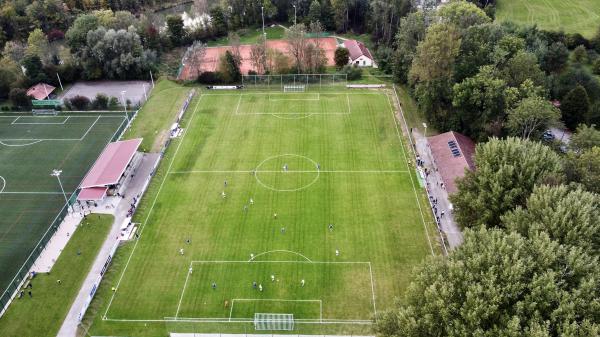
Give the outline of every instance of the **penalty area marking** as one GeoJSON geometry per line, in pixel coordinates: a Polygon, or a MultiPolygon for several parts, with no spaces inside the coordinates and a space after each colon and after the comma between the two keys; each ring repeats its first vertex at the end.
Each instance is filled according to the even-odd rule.
{"type": "Polygon", "coordinates": [[[2,141],[0,141],[0,145],[6,146],[9,147],[17,147],[28,146],[39,143],[45,140],[41,139],[43,140],[37,139],[39,140],[27,140],[30,142],[19,144],[8,144],[2,141]]]}
{"type": "MultiPolygon", "coordinates": [[[[282,251],[300,255],[306,259],[306,261],[278,261],[274,260],[270,261],[255,261],[251,258],[249,261],[237,260],[215,260],[211,261],[205,260],[192,260],[189,265],[188,270],[195,264],[226,264],[230,263],[235,264],[262,263],[283,263],[306,264],[330,264],[334,265],[349,264],[363,264],[368,266],[371,286],[371,294],[375,323],[377,315],[376,302],[374,279],[372,269],[372,265],[370,261],[313,261],[301,254],[296,252],[284,250],[274,250],[261,253],[253,258],[269,253],[282,251]]],[[[180,320],[197,320],[207,322],[241,322],[238,319],[233,320],[231,316],[231,310],[229,318],[179,318],[179,314],[182,301],[184,297],[188,282],[191,274],[186,271],[186,278],[180,296],[175,317],[173,317],[175,321],[180,320]]],[[[361,322],[361,324],[372,321],[366,320],[349,320],[331,319],[323,320],[321,311],[321,316],[320,320],[313,322],[310,320],[303,320],[306,323],[341,322],[346,323],[361,322]]],[[[156,320],[150,320],[136,319],[132,320],[126,319],[109,319],[105,314],[102,320],[119,321],[129,321],[148,322],[156,320]]],[[[281,301],[301,301],[290,299],[281,299],[281,301]]],[[[322,312],[322,303],[321,310],[322,312]]]]}
{"type": "MultiPolygon", "coordinates": [[[[21,118],[25,116],[19,116],[10,124],[13,125],[63,125],[69,120],[71,116],[66,116],[58,117],[58,118],[64,118],[62,122],[16,122],[21,118]]],[[[32,116],[32,118],[57,118],[57,117],[58,116],[32,116]]]]}
{"type": "Polygon", "coordinates": [[[302,94],[316,95],[316,98],[272,98],[271,94],[272,95],[282,95],[284,96],[290,94],[288,93],[283,94],[281,93],[269,93],[268,98],[269,101],[319,101],[320,99],[320,93],[295,93],[295,95],[302,94]]]}

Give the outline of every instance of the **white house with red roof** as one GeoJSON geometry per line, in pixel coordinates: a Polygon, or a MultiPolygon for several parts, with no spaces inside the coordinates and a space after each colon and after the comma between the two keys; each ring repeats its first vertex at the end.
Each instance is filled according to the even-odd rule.
{"type": "Polygon", "coordinates": [[[372,56],[372,55],[368,49],[362,42],[355,40],[346,40],[342,43],[344,48],[348,49],[349,53],[349,63],[361,67],[376,67],[376,65],[372,56]]]}

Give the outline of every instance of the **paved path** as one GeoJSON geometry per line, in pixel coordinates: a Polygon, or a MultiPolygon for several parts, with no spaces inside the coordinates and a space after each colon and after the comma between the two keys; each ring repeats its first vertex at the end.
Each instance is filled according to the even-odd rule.
{"type": "Polygon", "coordinates": [[[418,130],[413,128],[412,133],[413,139],[415,140],[416,150],[421,159],[424,163],[423,167],[427,168],[430,173],[426,178],[426,182],[428,193],[430,197],[430,206],[434,213],[434,218],[439,219],[438,225],[445,236],[445,241],[451,250],[461,244],[463,240],[463,236],[461,230],[454,220],[449,201],[447,191],[443,188],[441,175],[437,171],[430,150],[427,140],[418,130]],[[437,200],[437,204],[433,204],[432,199],[437,200]],[[445,214],[442,216],[442,211],[445,214]]]}
{"type": "MultiPolygon", "coordinates": [[[[159,160],[160,154],[144,154],[140,161],[139,165],[134,172],[135,174],[127,183],[125,197],[118,204],[114,211],[115,220],[108,236],[104,239],[104,243],[94,262],[92,267],[86,278],[61,327],[57,336],[60,337],[75,337],[79,322],[79,314],[85,303],[92,287],[104,265],[113,247],[118,240],[123,222],[127,219],[127,214],[131,204],[133,203],[133,197],[137,196],[143,192],[143,188],[147,187],[147,183],[149,179],[156,162],[159,160]]],[[[98,209],[98,213],[107,213],[107,208],[98,209]]]]}

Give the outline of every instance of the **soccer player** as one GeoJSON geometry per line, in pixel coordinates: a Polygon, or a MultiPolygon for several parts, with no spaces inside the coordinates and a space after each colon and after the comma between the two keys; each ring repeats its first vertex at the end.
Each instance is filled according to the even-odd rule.
{"type": "Polygon", "coordinates": [[[340,254],[340,253],[339,249],[336,249],[335,254],[337,256],[341,255],[340,254]]]}
{"type": "Polygon", "coordinates": [[[225,199],[226,197],[226,193],[223,191],[221,194],[222,198],[225,199]]]}
{"type": "Polygon", "coordinates": [[[190,266],[189,270],[189,274],[192,274],[193,270],[194,269],[190,266]]]}
{"type": "Polygon", "coordinates": [[[263,290],[262,284],[259,284],[258,287],[259,287],[259,291],[262,292],[263,290]]]}
{"type": "Polygon", "coordinates": [[[277,213],[274,213],[273,217],[275,218],[273,219],[277,219],[277,213]]]}
{"type": "Polygon", "coordinates": [[[184,253],[184,249],[182,248],[181,247],[179,251],[180,255],[182,255],[183,257],[184,253]]]}
{"type": "Polygon", "coordinates": [[[252,286],[255,290],[257,287],[257,282],[255,281],[253,281],[252,286]]]}
{"type": "Polygon", "coordinates": [[[301,287],[304,287],[305,283],[305,281],[303,278],[301,281],[301,287]]]}
{"type": "Polygon", "coordinates": [[[211,286],[213,290],[216,290],[217,287],[216,282],[212,282],[212,285],[211,286]]]}
{"type": "Polygon", "coordinates": [[[316,166],[318,171],[319,169],[320,171],[320,165],[318,162],[316,166]]]}
{"type": "Polygon", "coordinates": [[[228,184],[226,179],[225,181],[224,179],[224,187],[227,187],[227,183],[228,184]]]}
{"type": "Polygon", "coordinates": [[[254,203],[253,197],[252,199],[251,197],[249,201],[250,205],[253,205],[254,203]]]}
{"type": "Polygon", "coordinates": [[[328,227],[330,232],[332,232],[334,228],[333,224],[329,224],[329,226],[328,227]]]}
{"type": "Polygon", "coordinates": [[[245,212],[247,212],[248,208],[248,206],[246,205],[244,205],[243,210],[245,212]]]}
{"type": "Polygon", "coordinates": [[[281,233],[284,234],[285,234],[285,227],[282,227],[281,229],[281,233]]]}
{"type": "Polygon", "coordinates": [[[271,279],[273,283],[275,280],[275,275],[271,275],[271,279]]]}

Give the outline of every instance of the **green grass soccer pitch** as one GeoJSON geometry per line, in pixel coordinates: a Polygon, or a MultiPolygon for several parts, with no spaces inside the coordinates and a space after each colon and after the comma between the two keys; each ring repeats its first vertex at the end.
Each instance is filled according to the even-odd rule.
{"type": "Polygon", "coordinates": [[[590,39],[598,29],[600,14],[600,1],[594,0],[575,0],[571,1],[557,0],[497,0],[496,18],[501,21],[511,21],[522,24],[536,25],[540,28],[548,30],[563,30],[567,33],[579,33],[590,39]]]}
{"type": "Polygon", "coordinates": [[[377,312],[393,305],[394,296],[401,295],[407,287],[413,267],[436,250],[434,228],[430,222],[426,227],[417,199],[420,194],[415,188],[414,171],[409,168],[390,97],[379,91],[351,91],[320,93],[230,92],[204,91],[192,102],[183,122],[186,134],[171,145],[153,183],[134,220],[141,223],[141,237],[118,252],[113,266],[92,305],[96,314],[89,332],[94,335],[125,335],[150,336],[166,332],[225,332],[254,331],[253,321],[256,313],[294,315],[294,332],[319,332],[363,329],[371,324],[377,312]]]}
{"type": "Polygon", "coordinates": [[[81,115],[36,116],[21,114],[0,116],[0,271],[0,294],[5,291],[15,274],[22,265],[64,205],[65,201],[56,177],[50,175],[54,169],[62,170],[61,180],[68,197],[73,192],[104,147],[111,139],[119,127],[126,122],[124,116],[91,114],[81,115]]]}

